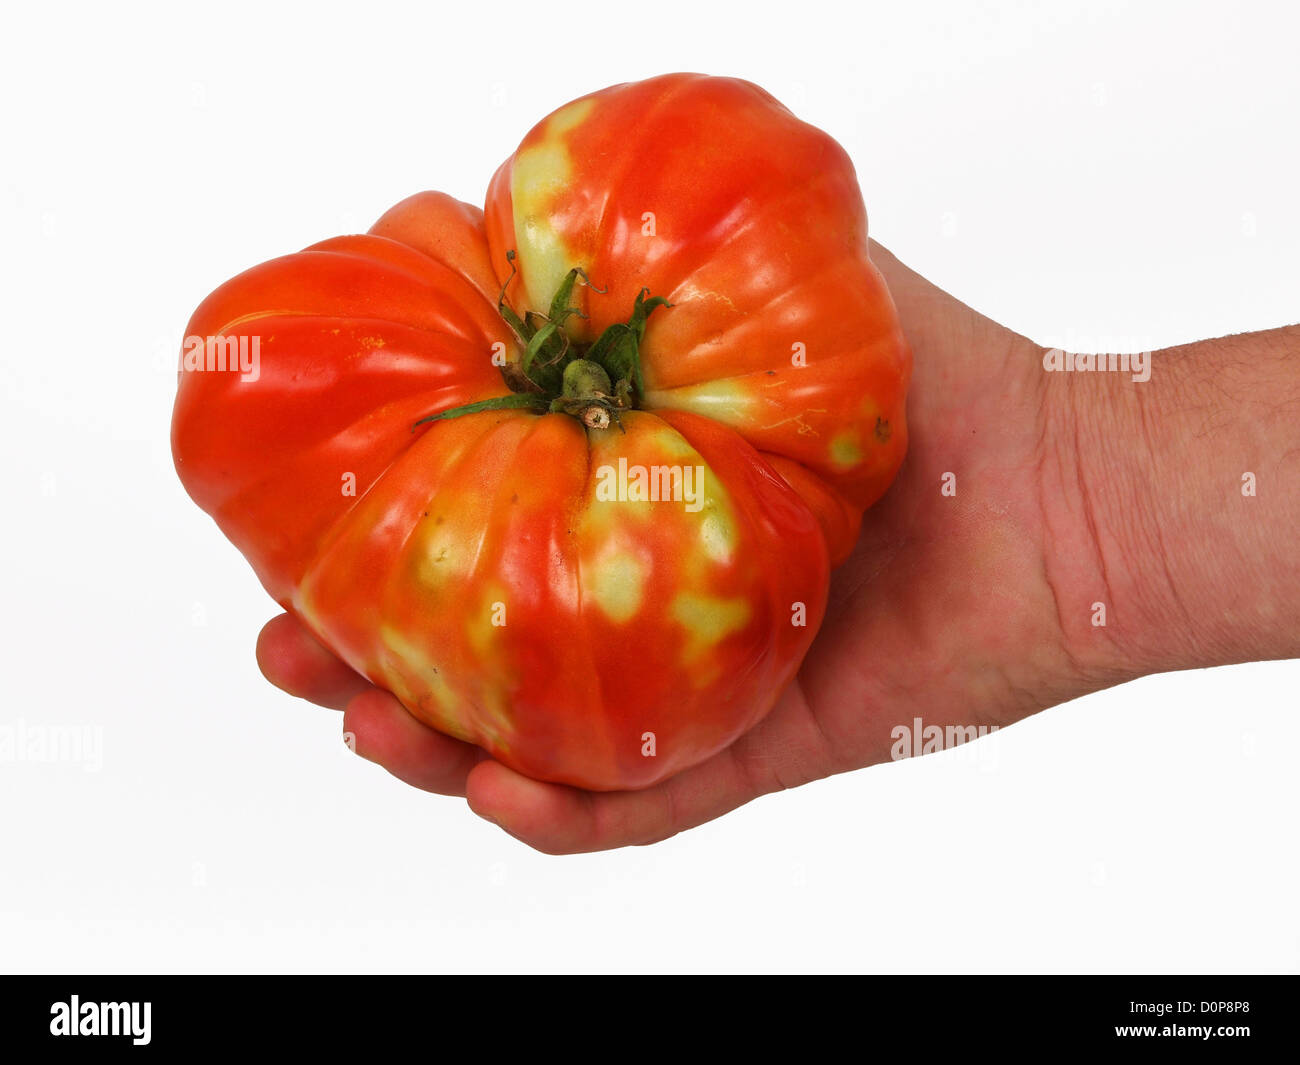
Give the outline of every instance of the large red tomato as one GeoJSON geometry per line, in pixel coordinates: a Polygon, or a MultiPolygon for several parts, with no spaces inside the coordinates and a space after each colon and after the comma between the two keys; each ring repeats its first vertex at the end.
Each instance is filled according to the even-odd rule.
{"type": "Polygon", "coordinates": [[[190,321],[173,424],[174,461],[186,488],[245,555],[272,596],[353,667],[396,695],[414,716],[537,778],[597,789],[641,788],[718,752],[761,718],[794,675],[822,619],[830,568],[851,549],[863,510],[889,486],[906,450],[904,400],[911,362],[888,292],[868,256],[866,216],[851,161],[837,143],[749,82],[694,75],[671,75],[602,90],[565,106],[536,126],[492,180],[484,211],[430,191],[397,204],[365,235],[338,237],[253,268],[219,287],[190,321]]]}

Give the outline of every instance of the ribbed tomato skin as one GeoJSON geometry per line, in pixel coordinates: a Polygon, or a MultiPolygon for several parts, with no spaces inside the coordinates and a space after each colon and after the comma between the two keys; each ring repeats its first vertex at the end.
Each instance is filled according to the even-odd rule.
{"type": "Polygon", "coordinates": [[[904,403],[911,360],[885,286],[867,255],[865,214],[851,163],[839,145],[746,81],[671,74],[584,97],[539,123],[492,179],[484,212],[436,192],[419,193],[391,209],[367,234],[336,238],[250,269],[220,287],[195,310],[186,336],[257,339],[258,374],[182,368],[173,421],[173,454],[185,488],[249,560],[269,593],[355,669],[394,693],[416,717],[535,777],[600,790],[644,787],[717,753],[761,718],[793,677],[823,617],[829,569],[851,549],[863,511],[889,486],[907,448],[904,403]],[[567,414],[492,410],[415,425],[430,414],[509,393],[497,362],[520,360],[521,347],[495,306],[503,284],[516,311],[546,312],[558,281],[574,266],[587,272],[573,299],[588,317],[566,323],[577,343],[628,317],[643,288],[671,303],[652,312],[641,348],[645,401],[608,429],[589,429],[567,414]],[[609,498],[611,484],[631,485],[639,469],[700,490],[688,499],[609,498]]]}

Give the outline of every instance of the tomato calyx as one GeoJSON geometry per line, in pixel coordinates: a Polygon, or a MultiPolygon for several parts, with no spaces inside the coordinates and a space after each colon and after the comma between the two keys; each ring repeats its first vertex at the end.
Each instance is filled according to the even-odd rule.
{"type": "Polygon", "coordinates": [[[629,320],[609,325],[593,343],[585,344],[574,342],[564,328],[571,317],[588,317],[570,303],[575,286],[580,283],[603,295],[607,290],[597,288],[579,266],[570,270],[556,291],[546,314],[528,310],[521,318],[510,305],[505,294],[516,273],[514,250],[506,253],[511,270],[501,290],[497,309],[525,349],[518,363],[508,363],[500,369],[511,394],[460,406],[422,419],[414,425],[490,410],[513,409],[566,413],[578,419],[588,429],[606,429],[613,422],[622,429],[621,412],[637,408],[644,392],[639,350],[649,316],[658,306],[672,307],[664,297],[647,298],[650,289],[644,288],[638,293],[629,320]]]}

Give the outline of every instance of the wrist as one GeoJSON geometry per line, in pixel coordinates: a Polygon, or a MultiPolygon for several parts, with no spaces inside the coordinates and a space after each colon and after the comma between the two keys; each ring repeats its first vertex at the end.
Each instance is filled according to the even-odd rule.
{"type": "Polygon", "coordinates": [[[1043,484],[1047,566],[1065,596],[1058,598],[1068,646],[1083,668],[1111,682],[1146,673],[1300,654],[1300,570],[1294,550],[1294,530],[1300,518],[1300,377],[1296,370],[1296,330],[1281,330],[1166,349],[1149,355],[1149,376],[1107,369],[1045,374],[1047,425],[1043,484]]]}

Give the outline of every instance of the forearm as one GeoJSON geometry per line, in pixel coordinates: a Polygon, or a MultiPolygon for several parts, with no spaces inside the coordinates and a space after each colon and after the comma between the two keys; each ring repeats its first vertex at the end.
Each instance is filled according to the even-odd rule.
{"type": "Polygon", "coordinates": [[[1300,513],[1300,326],[1167,348],[1152,355],[1149,381],[1134,381],[1132,372],[1082,371],[1047,374],[1045,393],[1062,504],[1046,507],[1049,551],[1074,553],[1048,562],[1074,596],[1061,618],[1070,644],[1086,666],[1119,676],[1300,655],[1300,553],[1296,552],[1300,513]]]}

